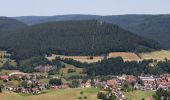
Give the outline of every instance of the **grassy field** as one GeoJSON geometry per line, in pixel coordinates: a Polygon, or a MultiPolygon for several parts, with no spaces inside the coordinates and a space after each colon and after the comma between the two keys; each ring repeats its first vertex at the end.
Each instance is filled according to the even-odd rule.
{"type": "Polygon", "coordinates": [[[78,68],[74,66],[69,64],[63,63],[65,66],[65,68],[61,68],[60,70],[60,74],[63,73],[63,76],[67,77],[73,75],[80,75],[83,71],[83,69],[82,68],[78,68]],[[75,69],[76,72],[70,73],[68,73],[68,69],[75,69]]]}
{"type": "Polygon", "coordinates": [[[7,92],[3,93],[0,94],[0,99],[3,100],[79,100],[78,98],[81,97],[83,98],[81,100],[85,100],[84,98],[85,95],[87,98],[86,100],[99,100],[96,97],[99,90],[99,89],[94,88],[82,89],[78,88],[80,89],[70,89],[60,90],[46,91],[48,92],[43,94],[37,95],[27,95],[12,93],[7,92]],[[81,96],[80,92],[83,91],[83,93],[81,96]]]}
{"type": "Polygon", "coordinates": [[[146,98],[144,99],[148,98],[152,98],[152,95],[156,92],[150,91],[145,91],[135,90],[137,91],[129,92],[125,93],[126,98],[129,100],[142,100],[142,98],[146,98]]]}
{"type": "Polygon", "coordinates": [[[19,70],[2,70],[0,73],[0,75],[9,75],[11,73],[15,72],[19,72],[19,70]]]}
{"type": "Polygon", "coordinates": [[[170,51],[162,50],[160,51],[151,52],[147,53],[142,53],[138,55],[143,59],[151,59],[164,60],[166,58],[170,60],[170,51]]]}
{"type": "Polygon", "coordinates": [[[57,55],[54,54],[50,57],[45,57],[50,61],[54,60],[57,56],[58,57],[65,59],[73,59],[80,62],[85,63],[85,62],[88,63],[92,63],[97,62],[102,60],[104,58],[101,56],[94,56],[93,59],[90,59],[90,56],[71,56],[57,55]]]}
{"type": "Polygon", "coordinates": [[[122,57],[124,61],[135,61],[133,60],[137,61],[135,60],[140,60],[140,58],[137,54],[130,52],[111,52],[108,54],[108,58],[118,57],[122,57]]]}
{"type": "MultiPolygon", "coordinates": [[[[170,51],[166,50],[162,50],[158,51],[155,51],[146,53],[142,53],[136,54],[132,52],[111,52],[106,55],[108,55],[107,58],[120,57],[122,57],[124,61],[141,61],[145,59],[155,59],[159,61],[160,60],[164,60],[166,57],[169,61],[170,59],[170,51]]],[[[92,63],[100,61],[105,57],[101,56],[94,56],[93,59],[88,59],[91,57],[89,56],[71,56],[57,55],[53,54],[51,57],[47,57],[48,60],[52,60],[56,58],[56,56],[60,56],[62,58],[68,58],[73,59],[77,61],[89,63],[92,63]]]]}

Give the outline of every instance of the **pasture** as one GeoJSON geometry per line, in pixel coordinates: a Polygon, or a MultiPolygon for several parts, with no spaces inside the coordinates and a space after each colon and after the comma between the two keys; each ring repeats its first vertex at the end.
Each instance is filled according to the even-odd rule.
{"type": "Polygon", "coordinates": [[[49,57],[45,57],[50,61],[51,61],[55,59],[57,58],[55,57],[60,57],[62,59],[71,59],[84,63],[94,63],[100,61],[105,57],[101,56],[94,56],[93,59],[90,59],[90,56],[69,56],[59,55],[51,54],[53,55],[49,57]]]}
{"type": "Polygon", "coordinates": [[[125,95],[127,99],[128,100],[142,100],[144,97],[144,99],[151,98],[153,97],[151,96],[155,94],[155,92],[151,91],[145,91],[135,90],[137,91],[127,92],[126,91],[125,95]]]}
{"type": "Polygon", "coordinates": [[[11,92],[10,94],[10,92],[6,92],[0,93],[0,96],[1,100],[79,100],[79,97],[83,98],[80,100],[85,100],[84,97],[88,97],[87,98],[86,100],[98,100],[97,98],[97,94],[99,90],[100,89],[94,88],[88,88],[84,89],[78,88],[73,89],[69,88],[71,89],[57,90],[49,90],[43,93],[44,94],[36,95],[31,95],[19,94],[11,92]],[[83,91],[83,94],[80,94],[81,91],[83,91]]]}
{"type": "Polygon", "coordinates": [[[65,68],[61,68],[59,72],[61,74],[63,74],[63,76],[68,77],[74,75],[83,75],[82,72],[83,72],[83,68],[78,68],[74,66],[69,64],[63,63],[65,66],[65,68]],[[68,73],[69,68],[70,69],[74,69],[76,71],[72,73],[68,73]]]}
{"type": "Polygon", "coordinates": [[[166,57],[169,61],[170,59],[170,51],[164,50],[160,50],[162,51],[157,51],[145,53],[140,53],[139,56],[143,59],[151,59],[164,60],[166,57]]]}
{"type": "MultiPolygon", "coordinates": [[[[160,61],[160,60],[164,60],[166,57],[169,61],[170,59],[170,51],[166,50],[162,50],[158,51],[155,51],[151,52],[141,53],[137,54],[132,52],[111,52],[107,54],[107,58],[122,57],[124,61],[141,61],[145,59],[147,60],[148,59],[154,59],[160,61]]],[[[65,58],[71,59],[84,63],[84,62],[89,63],[94,63],[102,60],[105,58],[102,56],[93,56],[93,59],[90,59],[90,56],[71,56],[57,55],[53,54],[51,57],[46,57],[47,59],[51,61],[52,60],[56,58],[57,57],[59,57],[63,59],[67,59],[65,58]]]]}

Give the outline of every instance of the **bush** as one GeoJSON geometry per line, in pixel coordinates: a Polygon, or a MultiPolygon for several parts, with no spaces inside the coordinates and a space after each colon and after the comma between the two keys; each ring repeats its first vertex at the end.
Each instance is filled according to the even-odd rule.
{"type": "Polygon", "coordinates": [[[78,99],[82,99],[82,97],[78,97],[78,99]]]}
{"type": "Polygon", "coordinates": [[[74,69],[68,69],[68,73],[72,73],[77,71],[74,69]]]}
{"type": "Polygon", "coordinates": [[[84,96],[84,99],[87,99],[87,96],[84,96]]]}
{"type": "Polygon", "coordinates": [[[80,94],[83,95],[83,91],[81,91],[80,94]]]}
{"type": "Polygon", "coordinates": [[[70,85],[71,88],[78,88],[79,86],[79,81],[75,80],[73,80],[70,85]]]}
{"type": "Polygon", "coordinates": [[[2,88],[0,86],[0,93],[2,93],[2,88]]]}
{"type": "Polygon", "coordinates": [[[106,94],[102,92],[98,92],[97,97],[99,99],[106,99],[106,94]]]}
{"type": "Polygon", "coordinates": [[[50,85],[61,85],[62,83],[61,79],[60,79],[52,78],[54,79],[50,79],[49,82],[50,85]]]}

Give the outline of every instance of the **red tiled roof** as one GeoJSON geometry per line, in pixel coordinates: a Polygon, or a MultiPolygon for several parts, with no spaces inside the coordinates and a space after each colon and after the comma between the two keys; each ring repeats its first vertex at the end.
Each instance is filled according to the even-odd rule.
{"type": "Polygon", "coordinates": [[[0,75],[0,79],[8,79],[10,77],[6,75],[2,75],[1,77],[0,75]]]}

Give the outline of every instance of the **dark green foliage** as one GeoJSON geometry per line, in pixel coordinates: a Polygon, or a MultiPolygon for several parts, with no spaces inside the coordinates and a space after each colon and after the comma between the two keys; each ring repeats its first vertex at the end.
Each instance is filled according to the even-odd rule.
{"type": "Polygon", "coordinates": [[[84,99],[87,99],[87,96],[84,96],[84,99]]]}
{"type": "Polygon", "coordinates": [[[102,99],[105,100],[106,96],[106,94],[102,92],[98,92],[97,97],[98,99],[102,99]]]}
{"type": "Polygon", "coordinates": [[[126,83],[122,86],[122,90],[125,92],[129,92],[134,90],[133,86],[131,84],[127,83],[126,83]]]}
{"type": "Polygon", "coordinates": [[[61,79],[60,79],[53,78],[49,80],[49,84],[52,85],[61,85],[62,83],[61,79]]]}
{"type": "Polygon", "coordinates": [[[2,87],[0,85],[0,93],[2,93],[2,87]]]}
{"type": "Polygon", "coordinates": [[[29,59],[23,60],[19,62],[19,68],[18,69],[24,72],[28,72],[26,73],[30,72],[34,72],[34,68],[38,66],[39,65],[43,65],[48,64],[48,60],[43,57],[39,56],[40,57],[33,57],[29,59]]]}
{"type": "Polygon", "coordinates": [[[53,61],[48,63],[52,65],[56,68],[54,69],[49,71],[48,74],[50,75],[54,75],[58,74],[60,69],[63,68],[63,65],[61,61],[57,59],[55,60],[51,60],[53,61]]]}
{"type": "Polygon", "coordinates": [[[0,69],[15,70],[18,68],[15,66],[10,65],[8,61],[4,64],[2,65],[4,66],[0,67],[0,69]]]}
{"type": "Polygon", "coordinates": [[[27,26],[27,25],[14,19],[5,17],[0,17],[0,31],[4,30],[13,29],[22,28],[27,26]]]}
{"type": "Polygon", "coordinates": [[[58,74],[58,69],[53,69],[54,70],[50,70],[48,73],[48,75],[54,75],[58,74]]]}
{"type": "Polygon", "coordinates": [[[78,88],[80,84],[78,80],[73,79],[70,85],[71,88],[78,88]]]}
{"type": "Polygon", "coordinates": [[[51,54],[49,53],[54,53],[66,55],[99,55],[114,51],[131,51],[133,52],[155,50],[153,49],[158,49],[160,48],[157,42],[147,39],[138,36],[133,34],[130,32],[123,29],[118,26],[110,24],[105,23],[101,23],[95,20],[89,20],[87,21],[70,21],[54,22],[31,26],[23,29],[13,31],[5,32],[0,33],[0,48],[5,49],[9,51],[14,55],[15,59],[21,58],[23,59],[41,55],[43,56],[46,53],[51,54]]]}
{"type": "Polygon", "coordinates": [[[162,89],[163,88],[161,88],[157,90],[155,95],[153,95],[153,98],[156,100],[169,100],[170,98],[170,92],[162,89]]]}
{"type": "Polygon", "coordinates": [[[82,96],[84,92],[82,91],[80,93],[82,96]]]}
{"type": "Polygon", "coordinates": [[[120,75],[124,74],[131,75],[131,74],[135,75],[139,75],[143,73],[145,74],[149,74],[158,75],[164,73],[170,73],[170,61],[159,61],[156,67],[150,67],[149,64],[155,62],[152,60],[145,60],[138,62],[134,61],[130,62],[124,62],[122,58],[118,57],[119,58],[112,58],[104,60],[100,62],[90,64],[84,63],[83,63],[69,59],[63,60],[62,61],[66,63],[74,65],[78,67],[80,67],[86,69],[86,73],[91,76],[102,75],[120,75]]]}
{"type": "Polygon", "coordinates": [[[26,81],[24,81],[20,83],[20,86],[26,88],[28,87],[28,85],[26,81]]]}
{"type": "Polygon", "coordinates": [[[74,69],[68,69],[68,73],[72,73],[77,71],[74,69]]]}
{"type": "Polygon", "coordinates": [[[41,17],[43,16],[36,17],[38,16],[24,17],[15,18],[18,19],[18,20],[28,24],[34,24],[53,21],[71,20],[87,20],[91,19],[102,20],[102,21],[114,24],[116,24],[139,35],[142,36],[153,39],[157,41],[167,48],[170,48],[170,38],[169,40],[170,34],[170,15],[124,15],[106,16],[105,16],[87,15],[65,15],[61,16],[47,16],[41,17]]]}

